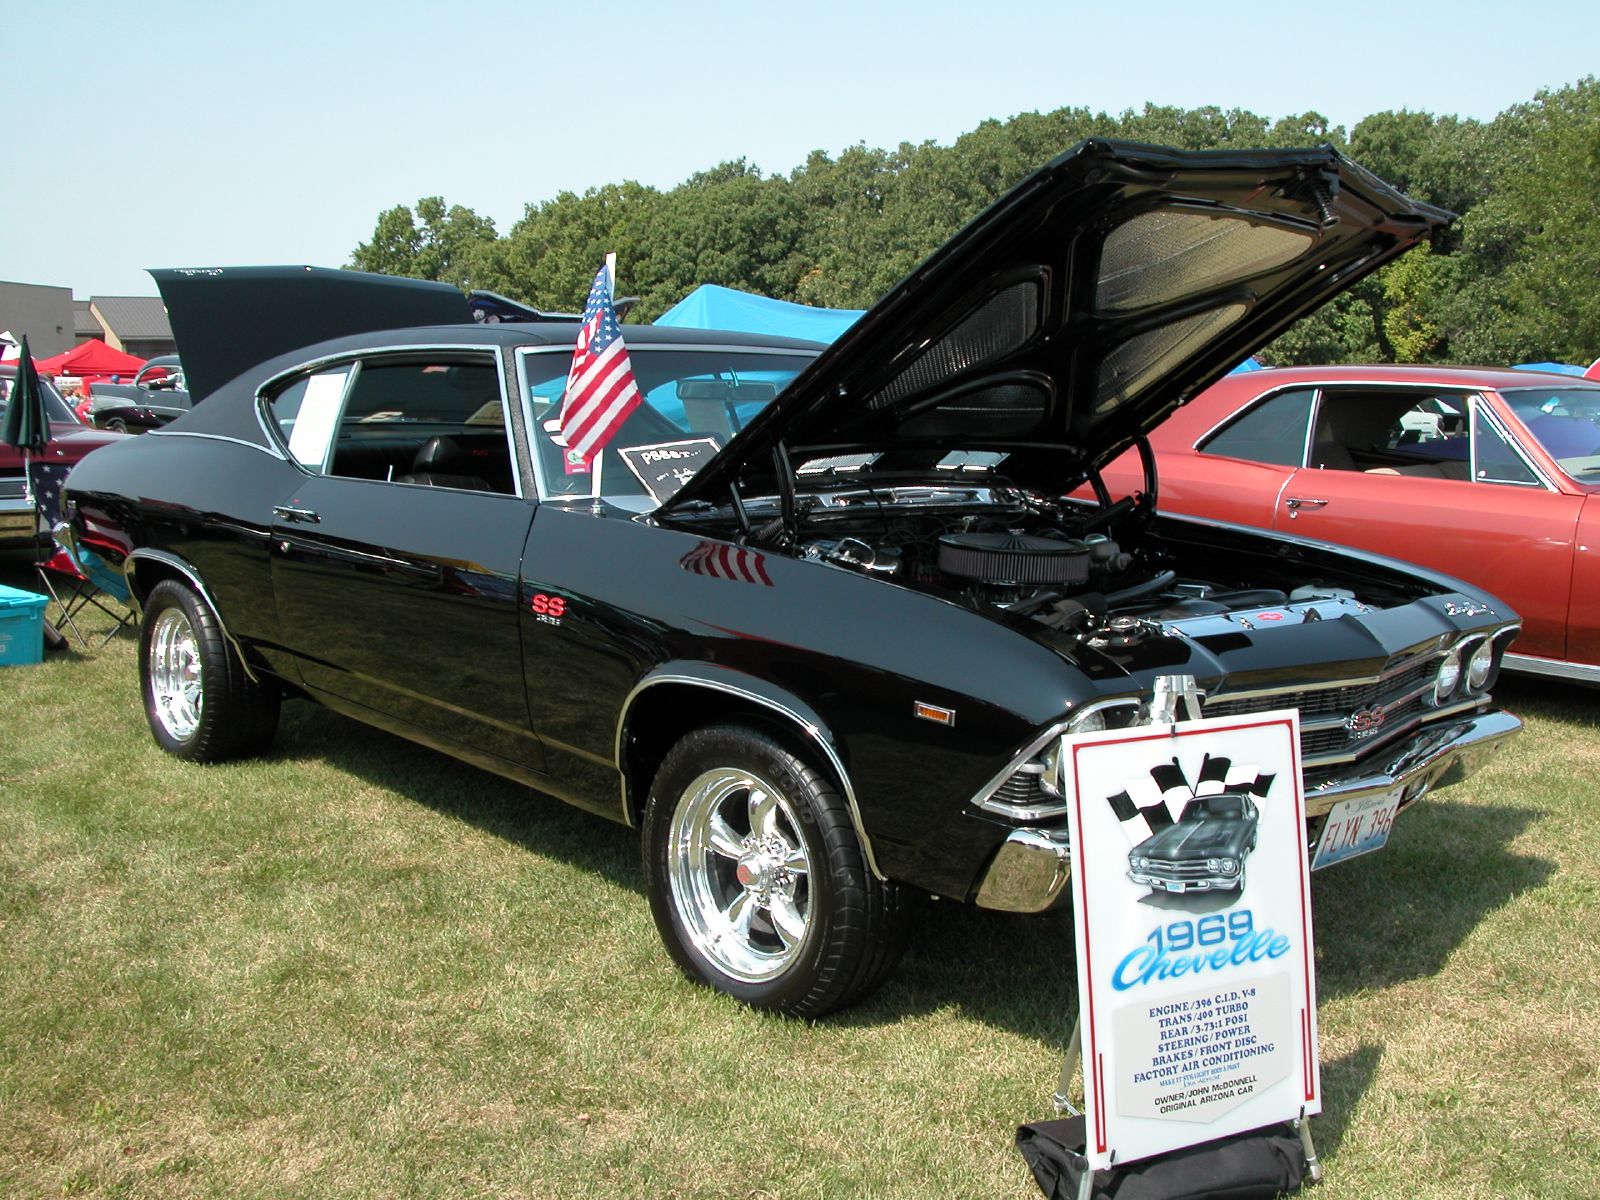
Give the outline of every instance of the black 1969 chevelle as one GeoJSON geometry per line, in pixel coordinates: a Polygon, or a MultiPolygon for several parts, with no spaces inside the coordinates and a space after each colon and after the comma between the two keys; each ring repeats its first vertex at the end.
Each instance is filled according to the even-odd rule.
{"type": "Polygon", "coordinates": [[[1260,811],[1249,794],[1234,789],[1209,794],[1198,795],[1186,803],[1177,821],[1158,830],[1129,851],[1129,878],[1158,892],[1225,891],[1242,892],[1246,876],[1246,859],[1256,845],[1260,811]]]}
{"type": "Polygon", "coordinates": [[[1385,795],[1402,805],[1463,776],[1520,725],[1489,699],[1516,617],[1489,595],[1391,561],[1216,524],[1159,516],[1147,430],[1283,327],[1425,237],[1449,215],[1408,200],[1331,150],[1193,153],[1091,141],[1053,161],[981,214],[830,347],[769,338],[628,325],[625,337],[644,399],[586,475],[566,473],[555,425],[577,332],[572,322],[474,325],[462,296],[446,286],[303,267],[156,271],[198,406],[166,428],[92,454],[69,478],[73,532],[121,540],[142,619],[144,701],[156,740],[176,756],[205,761],[261,752],[273,736],[281,697],[306,697],[642,830],[645,885],[667,947],[688,974],[753,1004],[810,1016],[859,1000],[894,970],[914,897],[928,893],[999,909],[1040,912],[1063,899],[1070,863],[1059,749],[1066,734],[1147,722],[1154,693],[1198,695],[1208,716],[1299,705],[1312,840],[1338,801],[1385,795]],[[1145,450],[1145,487],[1132,497],[1108,495],[1097,469],[1131,445],[1145,450]],[[1098,503],[1066,498],[1087,480],[1098,503]]]}

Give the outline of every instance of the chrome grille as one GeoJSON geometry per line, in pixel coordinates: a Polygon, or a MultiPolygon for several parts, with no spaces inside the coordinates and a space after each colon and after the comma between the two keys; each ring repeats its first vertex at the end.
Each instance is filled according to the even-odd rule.
{"type": "Polygon", "coordinates": [[[0,499],[20,499],[25,497],[26,493],[25,483],[21,472],[14,474],[0,474],[0,499]]]}
{"type": "Polygon", "coordinates": [[[1208,869],[1205,861],[1176,861],[1151,858],[1145,867],[1137,868],[1142,873],[1165,876],[1174,879],[1190,879],[1210,877],[1216,873],[1208,869]]]}
{"type": "Polygon", "coordinates": [[[1229,717],[1293,707],[1299,710],[1301,722],[1301,755],[1309,764],[1318,758],[1353,757],[1386,742],[1411,727],[1427,707],[1427,688],[1438,668],[1441,656],[1432,653],[1391,661],[1376,680],[1344,686],[1233,697],[1224,694],[1202,706],[1205,717],[1229,717]],[[1374,734],[1357,740],[1341,723],[1329,726],[1324,723],[1340,721],[1359,711],[1396,703],[1385,715],[1383,726],[1374,734]],[[1306,728],[1307,724],[1323,725],[1319,728],[1306,728]]]}
{"type": "Polygon", "coordinates": [[[1038,771],[1019,770],[1008,778],[994,793],[994,799],[1007,804],[1021,806],[1045,803],[1052,799],[1040,786],[1038,771]]]}

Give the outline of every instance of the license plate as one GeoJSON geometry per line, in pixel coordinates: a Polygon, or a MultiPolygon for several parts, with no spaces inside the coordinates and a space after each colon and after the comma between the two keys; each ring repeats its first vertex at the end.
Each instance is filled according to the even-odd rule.
{"type": "Polygon", "coordinates": [[[1397,789],[1388,793],[1339,802],[1331,809],[1311,869],[1316,870],[1380,849],[1386,844],[1398,810],[1401,791],[1397,789]]]}
{"type": "Polygon", "coordinates": [[[1176,882],[1168,881],[1165,885],[1167,890],[1172,893],[1180,893],[1184,890],[1181,882],[1176,882]]]}

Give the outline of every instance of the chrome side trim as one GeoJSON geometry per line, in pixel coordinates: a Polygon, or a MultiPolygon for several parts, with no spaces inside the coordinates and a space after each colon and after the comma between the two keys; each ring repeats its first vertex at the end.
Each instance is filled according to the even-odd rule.
{"type": "Polygon", "coordinates": [[[128,579],[130,595],[142,618],[142,599],[133,584],[137,562],[147,560],[158,562],[175,570],[183,576],[210,608],[225,639],[233,649],[246,675],[253,682],[260,682],[240,644],[230,631],[217,603],[195,568],[177,556],[165,551],[149,549],[135,549],[128,556],[123,565],[124,576],[128,579]]]}
{"type": "Polygon", "coordinates": [[[144,436],[160,437],[191,438],[223,442],[247,448],[275,458],[283,458],[273,446],[266,446],[235,437],[210,433],[181,430],[151,429],[144,436]]]}
{"type": "Polygon", "coordinates": [[[633,688],[623,702],[618,718],[614,741],[614,764],[619,776],[624,821],[633,826],[623,762],[623,739],[630,711],[637,697],[653,686],[666,683],[690,685],[741,697],[779,714],[802,731],[827,759],[841,785],[851,818],[867,864],[873,875],[882,882],[888,879],[879,866],[864,826],[851,779],[832,741],[818,721],[775,699],[731,683],[684,674],[659,674],[646,677],[633,688]]]}
{"type": "Polygon", "coordinates": [[[1600,684],[1600,665],[1588,664],[1508,653],[1502,658],[1502,669],[1516,672],[1561,679],[1588,684],[1600,684]]]}

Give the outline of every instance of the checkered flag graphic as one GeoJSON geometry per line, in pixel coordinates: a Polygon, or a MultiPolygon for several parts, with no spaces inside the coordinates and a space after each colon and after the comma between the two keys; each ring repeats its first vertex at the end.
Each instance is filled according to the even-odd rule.
{"type": "Polygon", "coordinates": [[[1227,757],[1206,753],[1195,781],[1191,785],[1177,757],[1151,768],[1148,774],[1129,781],[1125,789],[1107,798],[1132,849],[1179,819],[1185,805],[1196,796],[1214,795],[1227,790],[1247,792],[1259,801],[1264,799],[1275,778],[1273,774],[1262,774],[1256,765],[1235,764],[1227,757]]]}

